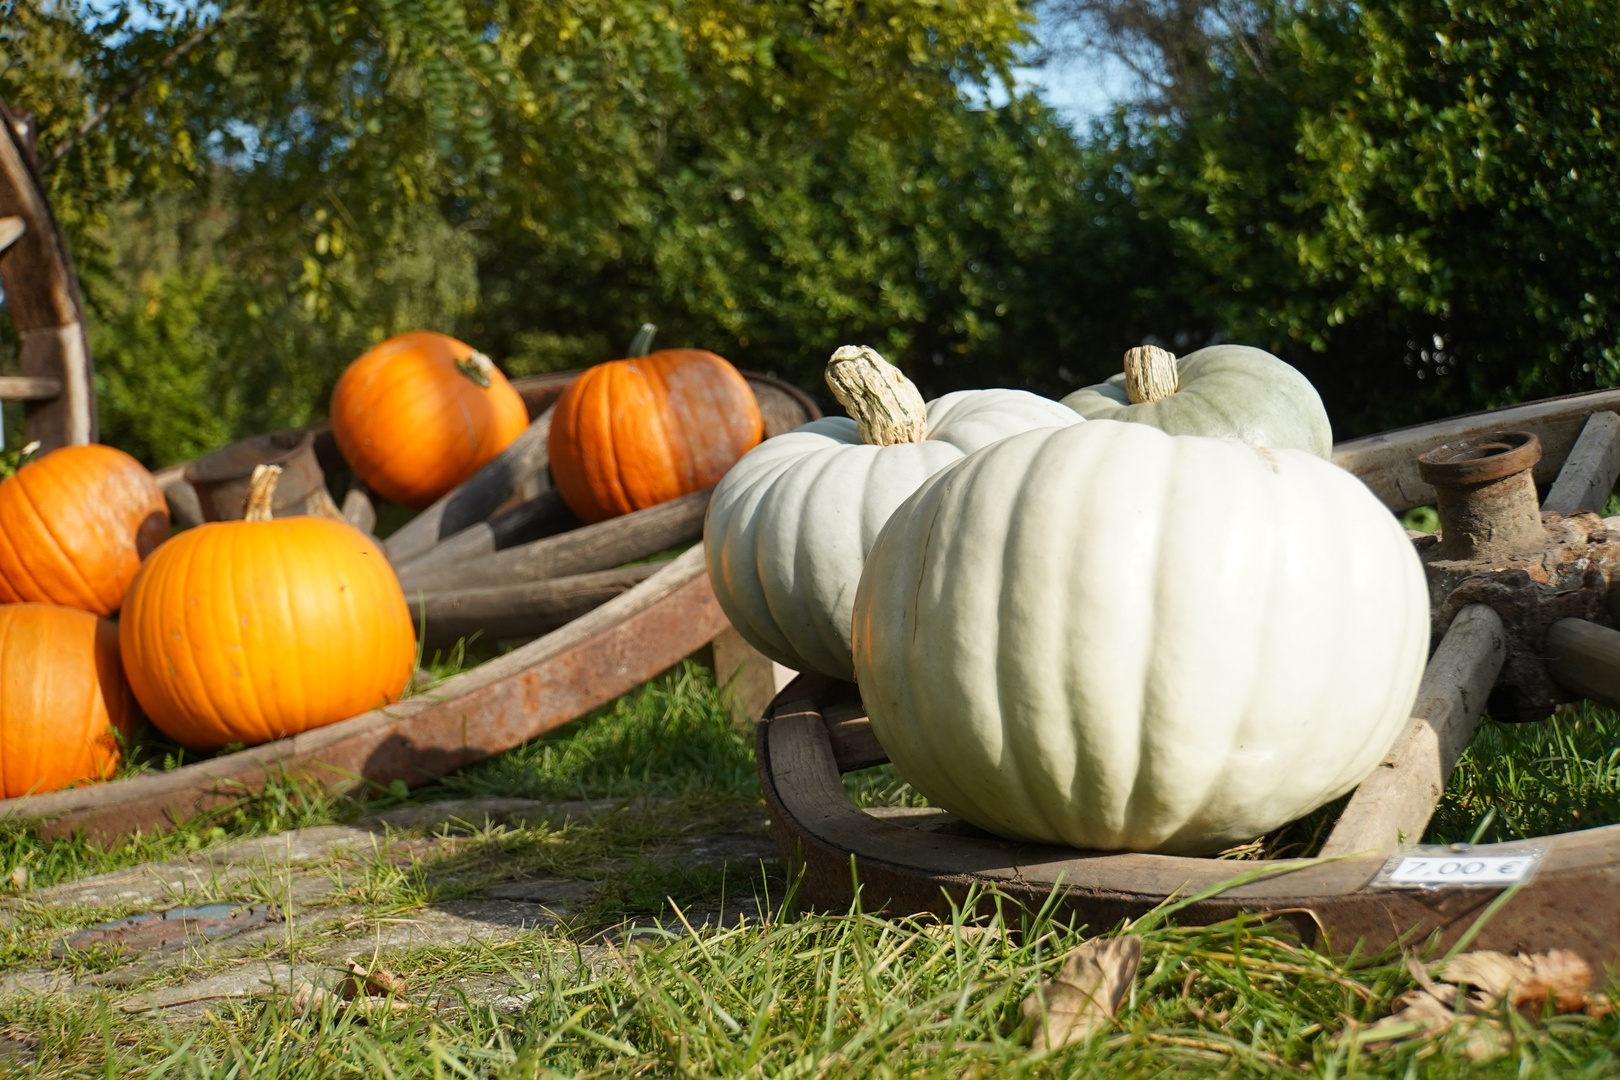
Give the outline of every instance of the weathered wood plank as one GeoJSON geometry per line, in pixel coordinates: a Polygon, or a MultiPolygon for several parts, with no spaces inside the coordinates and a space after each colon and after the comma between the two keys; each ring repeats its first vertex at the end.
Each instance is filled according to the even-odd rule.
{"type": "Polygon", "coordinates": [[[63,383],[60,378],[43,376],[0,376],[0,401],[46,401],[60,396],[63,390],[63,383]]]}
{"type": "Polygon", "coordinates": [[[0,218],[15,218],[25,226],[0,253],[0,278],[20,345],[18,363],[21,376],[60,381],[62,390],[52,396],[26,399],[25,438],[39,441],[43,452],[96,440],[96,409],[88,343],[71,257],[17,134],[12,112],[0,101],[0,218]]]}
{"type": "Polygon", "coordinates": [[[1541,441],[1544,456],[1533,472],[1537,484],[1551,485],[1592,412],[1620,409],[1620,390],[1606,390],[1555,398],[1428,423],[1340,443],[1334,449],[1332,461],[1360,477],[1389,508],[1397,513],[1436,501],[1434,489],[1418,476],[1416,460],[1419,455],[1449,440],[1501,430],[1526,430],[1535,433],[1541,441]]]}
{"type": "Polygon", "coordinates": [[[1558,620],[1549,628],[1545,641],[1549,672],[1559,684],[1574,692],[1613,708],[1620,708],[1620,632],[1582,619],[1558,620]]]}
{"type": "Polygon", "coordinates": [[[436,647],[479,632],[485,641],[534,636],[557,628],[627,591],[662,568],[663,564],[644,564],[635,566],[497,587],[409,595],[409,604],[427,647],[436,647]]]}
{"type": "Polygon", "coordinates": [[[1602,512],[1620,474],[1620,415],[1606,410],[1593,413],[1589,418],[1542,505],[1542,510],[1567,516],[1583,512],[1602,512]]]}
{"type": "Polygon", "coordinates": [[[547,441],[552,413],[548,407],[516,440],[462,484],[430,506],[392,535],[384,546],[391,561],[398,566],[426,551],[437,543],[486,518],[528,477],[545,468],[548,463],[547,441]]]}
{"type": "Polygon", "coordinates": [[[468,560],[475,560],[513,546],[578,528],[582,525],[555,490],[546,490],[529,500],[491,518],[468,527],[403,563],[399,568],[402,574],[407,566],[412,574],[420,574],[430,567],[459,565],[468,560]]]}
{"type": "Polygon", "coordinates": [[[0,217],[0,253],[2,253],[23,236],[27,228],[25,221],[21,216],[15,215],[0,217]]]}
{"type": "Polygon", "coordinates": [[[436,562],[418,571],[413,563],[398,568],[401,582],[409,596],[417,591],[432,592],[495,586],[582,573],[614,567],[699,538],[712,489],[707,489],[660,505],[497,552],[475,561],[441,565],[436,562]]]}
{"type": "Polygon", "coordinates": [[[342,516],[347,522],[368,535],[375,532],[377,513],[369,492],[362,482],[355,478],[346,492],[341,510],[342,516]]]}
{"type": "Polygon", "coordinates": [[[1322,849],[1322,858],[1367,852],[1383,852],[1420,839],[1456,763],[1472,735],[1506,655],[1505,632],[1501,618],[1492,608],[1475,604],[1460,610],[1425,670],[1410,720],[1384,759],[1358,787],[1322,849]]]}
{"type": "Polygon", "coordinates": [[[142,830],[163,830],[202,811],[228,804],[279,776],[299,777],[341,792],[399,781],[416,786],[549,731],[627,691],[703,646],[727,625],[710,588],[701,551],[694,550],[669,563],[641,584],[553,633],[445,682],[429,693],[291,738],[173,770],[106,784],[0,802],[0,819],[42,819],[42,834],[53,838],[80,832],[101,842],[142,830]]]}

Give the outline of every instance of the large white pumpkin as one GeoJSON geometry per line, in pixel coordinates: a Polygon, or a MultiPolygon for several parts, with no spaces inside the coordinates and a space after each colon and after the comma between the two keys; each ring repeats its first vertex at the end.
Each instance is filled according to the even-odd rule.
{"type": "Polygon", "coordinates": [[[1227,439],[1168,435],[1148,425],[1093,420],[1077,427],[1020,434],[989,447],[937,475],[893,514],[870,553],[855,604],[854,646],[857,677],[876,735],[900,773],[934,803],[1000,836],[1092,849],[1208,853],[1259,836],[1350,790],[1378,763],[1408,718],[1427,657],[1429,617],[1424,572],[1401,526],[1356,477],[1305,452],[1258,449],[1227,439]]]}
{"type": "MultiPolygon", "coordinates": [[[[1011,435],[1044,427],[1071,426],[1081,418],[1057,402],[1016,389],[952,392],[926,405],[926,438],[877,446],[864,442],[855,419],[828,417],[764,442],[744,455],[717,486],[708,513],[704,535],[710,579],[721,607],[741,636],[765,655],[792,668],[853,680],[850,631],[855,592],[867,552],[892,511],[932,474],[973,451],[1011,435]]],[[[904,378],[885,363],[892,377],[904,378]]]]}

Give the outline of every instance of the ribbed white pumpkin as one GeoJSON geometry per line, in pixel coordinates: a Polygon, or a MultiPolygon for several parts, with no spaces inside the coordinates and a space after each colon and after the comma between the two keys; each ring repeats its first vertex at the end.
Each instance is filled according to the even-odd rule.
{"type": "Polygon", "coordinates": [[[1331,425],[1316,389],[1297,369],[1262,349],[1237,345],[1219,345],[1201,349],[1178,359],[1165,350],[1147,346],[1126,353],[1125,372],[1097,385],[1074,391],[1061,401],[1089,419],[1108,419],[1148,424],[1170,434],[1227,437],[1259,446],[1306,451],[1326,460],[1332,456],[1331,425]]]}
{"type": "Polygon", "coordinates": [[[1300,451],[1270,451],[1223,439],[1170,436],[1146,425],[1093,420],[1077,427],[1020,434],[985,449],[937,475],[894,513],[870,553],[855,604],[854,645],[858,681],[875,733],[901,774],[934,803],[1000,836],[1093,849],[1207,853],[1259,836],[1350,790],[1379,762],[1408,717],[1428,654],[1428,597],[1422,568],[1399,523],[1355,476],[1300,451]]]}
{"type": "MultiPolygon", "coordinates": [[[[722,609],[743,638],[765,655],[796,670],[818,672],[847,680],[854,677],[849,633],[855,592],[867,552],[892,511],[932,474],[969,453],[1018,432],[1077,424],[1079,416],[1056,402],[1016,389],[952,392],[926,405],[926,439],[880,446],[864,443],[855,419],[827,417],[761,443],[742,457],[717,486],[708,511],[705,538],[709,576],[722,609]]],[[[892,377],[904,378],[885,363],[892,377]]]]}

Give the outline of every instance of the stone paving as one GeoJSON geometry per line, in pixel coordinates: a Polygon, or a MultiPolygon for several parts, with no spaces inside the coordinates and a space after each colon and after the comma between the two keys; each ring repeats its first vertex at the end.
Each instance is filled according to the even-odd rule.
{"type": "MultiPolygon", "coordinates": [[[[468,843],[468,833],[492,825],[525,826],[599,822],[612,813],[657,813],[660,808],[635,801],[599,800],[558,803],[506,798],[436,803],[393,810],[350,825],[318,827],[230,844],[186,858],[138,866],[0,899],[0,919],[14,926],[48,926],[50,948],[30,969],[0,973],[0,998],[19,994],[106,995],[115,1009],[186,1017],[225,1000],[292,992],[299,983],[335,987],[351,957],[369,968],[409,949],[507,943],[530,936],[591,963],[638,933],[682,932],[679,921],[654,931],[644,923],[616,926],[583,945],[546,933],[587,907],[630,861],[610,859],[572,876],[544,874],[507,878],[453,899],[395,906],[366,901],[374,879],[426,881],[468,843]]],[[[725,873],[727,902],[682,913],[691,925],[716,925],[757,918],[764,894],[780,898],[784,882],[761,810],[702,833],[662,841],[642,853],[642,866],[725,873]]],[[[520,1011],[527,999],[524,976],[471,978],[438,987],[441,1007],[458,1007],[463,996],[503,1011],[520,1011]]],[[[455,884],[454,872],[432,880],[455,884]]]]}

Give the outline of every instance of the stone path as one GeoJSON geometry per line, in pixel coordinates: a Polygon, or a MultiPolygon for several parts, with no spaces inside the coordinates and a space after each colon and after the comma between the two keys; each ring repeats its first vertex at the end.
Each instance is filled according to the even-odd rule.
{"type": "MultiPolygon", "coordinates": [[[[692,835],[678,836],[662,807],[637,801],[597,800],[550,804],[518,798],[437,803],[393,810],[348,826],[325,826],[235,843],[187,858],[138,866],[0,900],[0,928],[27,936],[35,962],[0,976],[0,998],[21,994],[106,995],[118,1010],[192,1016],[221,1001],[292,991],[301,982],[333,988],[351,957],[369,968],[424,946],[460,947],[535,939],[590,962],[638,933],[682,932],[678,922],[657,931],[644,921],[615,926],[584,945],[551,933],[565,922],[647,873],[725,874],[725,907],[712,897],[683,913],[694,926],[756,919],[765,894],[778,899],[785,883],[760,809],[692,835]],[[534,851],[568,853],[566,824],[611,826],[652,820],[654,840],[629,856],[583,861],[565,873],[523,873],[524,846],[532,837],[534,851]],[[475,833],[489,825],[544,826],[493,852],[475,833]]],[[[505,1011],[520,1011],[526,1001],[523,976],[453,980],[440,1004],[459,1007],[460,992],[505,1011]]]]}

